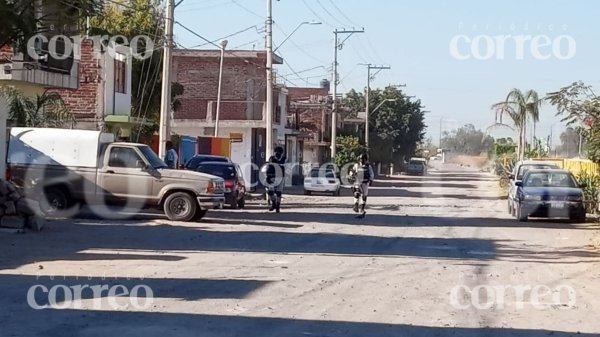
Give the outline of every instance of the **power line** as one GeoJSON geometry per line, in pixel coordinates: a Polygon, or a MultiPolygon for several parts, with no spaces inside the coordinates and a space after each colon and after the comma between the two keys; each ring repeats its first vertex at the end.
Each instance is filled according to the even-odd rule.
{"type": "Polygon", "coordinates": [[[241,8],[247,12],[262,19],[265,17],[253,11],[237,2],[238,1],[232,0],[233,3],[237,6],[241,8]]]}
{"type": "MultiPolygon", "coordinates": [[[[217,44],[209,40],[188,27],[184,25],[178,21],[173,22],[178,25],[188,32],[210,44],[218,48],[222,48],[217,44]]],[[[226,49],[224,52],[236,58],[240,59],[249,64],[251,64],[255,66],[260,69],[266,69],[265,65],[261,65],[241,56],[237,55],[234,51],[226,49]]],[[[286,62],[284,58],[284,64],[286,64],[291,70],[292,68],[286,62]]],[[[194,49],[187,48],[183,48],[188,50],[192,50],[194,49]]],[[[280,75],[280,77],[285,77],[281,75],[280,75]]]]}
{"type": "Polygon", "coordinates": [[[345,26],[345,24],[338,19],[322,4],[320,0],[316,0],[318,5],[332,18],[342,26],[345,26]]]}
{"type": "Polygon", "coordinates": [[[308,8],[313,14],[317,18],[322,22],[332,28],[336,28],[335,26],[330,24],[327,20],[325,20],[315,11],[312,8],[306,1],[307,0],[302,0],[302,1],[307,9],[308,8]]]}
{"type": "Polygon", "coordinates": [[[357,27],[361,26],[357,24],[352,20],[337,6],[333,0],[328,0],[339,13],[351,24],[357,27]]]}
{"type": "MultiPolygon", "coordinates": [[[[238,35],[247,31],[253,28],[255,28],[259,34],[258,25],[254,25],[252,26],[251,26],[236,32],[220,38],[213,40],[212,43],[216,43],[224,39],[225,39],[238,35]]],[[[190,47],[193,48],[198,48],[206,45],[210,43],[205,43],[198,45],[190,47]]]]}
{"type": "MultiPolygon", "coordinates": [[[[312,59],[321,64],[327,64],[328,62],[322,60],[307,52],[299,46],[291,39],[290,38],[289,42],[304,55],[312,59]]],[[[285,35],[287,36],[288,34],[275,22],[274,21],[274,26],[285,35]]]]}

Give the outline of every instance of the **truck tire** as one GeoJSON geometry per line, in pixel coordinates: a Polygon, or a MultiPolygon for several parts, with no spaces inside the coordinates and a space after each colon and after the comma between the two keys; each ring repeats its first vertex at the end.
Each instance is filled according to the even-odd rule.
{"type": "Polygon", "coordinates": [[[58,186],[52,186],[44,188],[42,197],[40,199],[40,209],[43,214],[49,217],[71,217],[77,214],[79,210],[79,204],[74,203],[69,193],[65,188],[58,186]]]}
{"type": "Polygon", "coordinates": [[[164,203],[164,211],[169,220],[174,221],[179,221],[188,222],[194,219],[195,216],[199,207],[196,201],[190,194],[183,192],[175,192],[167,197],[164,203]]]}

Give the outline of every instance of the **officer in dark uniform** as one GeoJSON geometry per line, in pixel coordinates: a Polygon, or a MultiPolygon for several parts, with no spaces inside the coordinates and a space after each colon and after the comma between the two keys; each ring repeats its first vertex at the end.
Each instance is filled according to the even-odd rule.
{"type": "Polygon", "coordinates": [[[274,154],[268,159],[266,174],[267,192],[270,202],[269,212],[275,210],[278,214],[280,211],[280,207],[285,176],[285,167],[286,157],[284,154],[284,150],[280,145],[274,148],[274,154]]]}

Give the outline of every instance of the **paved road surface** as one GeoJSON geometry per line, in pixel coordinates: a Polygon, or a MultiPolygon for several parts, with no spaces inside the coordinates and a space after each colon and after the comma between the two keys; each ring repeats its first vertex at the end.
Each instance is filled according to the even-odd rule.
{"type": "MultiPolygon", "coordinates": [[[[210,212],[208,218],[197,224],[173,223],[152,215],[124,221],[105,221],[90,219],[51,223],[42,233],[22,235],[0,234],[0,336],[150,336],[170,337],[189,336],[418,336],[576,336],[600,336],[600,251],[592,246],[598,235],[599,225],[538,221],[518,223],[506,214],[505,200],[499,200],[498,182],[490,175],[452,166],[431,169],[429,177],[397,177],[377,181],[371,190],[367,219],[355,220],[348,191],[342,197],[320,196],[287,196],[282,214],[268,214],[265,205],[251,203],[246,210],[210,212]],[[94,303],[92,292],[84,289],[81,308],[33,310],[27,305],[27,291],[37,283],[45,286],[124,285],[128,291],[143,284],[152,289],[154,300],[148,309],[138,308],[127,297],[114,300],[103,293],[101,302],[94,303]]],[[[38,291],[35,296],[36,304],[48,303],[48,295],[38,291]]]]}

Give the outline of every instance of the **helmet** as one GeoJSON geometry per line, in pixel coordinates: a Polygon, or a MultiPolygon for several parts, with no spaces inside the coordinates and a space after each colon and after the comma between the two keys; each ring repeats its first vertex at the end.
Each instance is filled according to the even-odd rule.
{"type": "Polygon", "coordinates": [[[359,161],[364,163],[368,161],[368,155],[366,154],[361,154],[358,158],[359,161]]]}
{"type": "Polygon", "coordinates": [[[280,146],[276,146],[274,150],[274,152],[277,156],[281,156],[284,152],[284,149],[280,146]]]}

